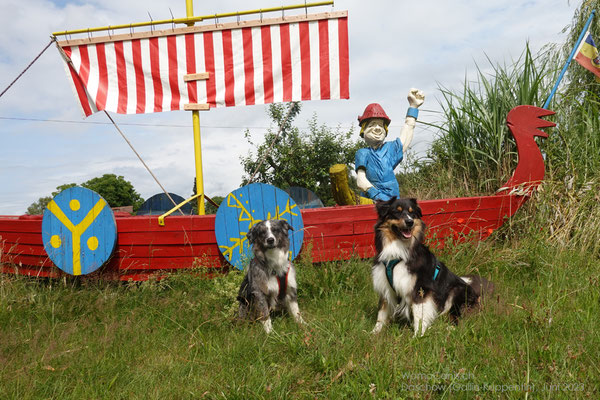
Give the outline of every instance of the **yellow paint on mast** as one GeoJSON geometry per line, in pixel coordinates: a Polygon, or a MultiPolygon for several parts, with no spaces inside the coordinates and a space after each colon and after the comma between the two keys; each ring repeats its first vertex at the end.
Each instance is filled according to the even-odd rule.
{"type": "MultiPolygon", "coordinates": [[[[201,139],[200,122],[199,111],[192,111],[192,117],[194,140],[195,167],[196,173],[196,192],[199,196],[197,200],[197,205],[198,215],[205,215],[204,187],[203,176],[202,154],[201,143],[201,139]]],[[[186,14],[188,18],[193,18],[193,0],[186,0],[186,14]]],[[[188,26],[194,25],[194,22],[189,22],[188,26]]]]}

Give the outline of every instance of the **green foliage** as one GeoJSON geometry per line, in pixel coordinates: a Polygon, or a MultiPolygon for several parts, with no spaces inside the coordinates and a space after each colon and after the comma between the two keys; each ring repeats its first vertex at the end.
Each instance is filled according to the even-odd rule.
{"type": "Polygon", "coordinates": [[[69,188],[73,187],[78,185],[72,183],[68,184],[61,185],[56,188],[56,191],[52,192],[51,196],[42,197],[28,207],[26,214],[31,215],[39,215],[43,214],[44,210],[47,206],[47,205],[53,198],[55,196],[62,191],[69,188]]]}
{"type": "Polygon", "coordinates": [[[48,196],[47,197],[43,197],[39,198],[36,202],[32,203],[27,209],[26,214],[31,215],[41,215],[49,202],[52,200],[52,197],[48,196]]]}
{"type": "MultiPolygon", "coordinates": [[[[144,201],[141,197],[135,190],[133,186],[129,181],[125,180],[123,176],[117,176],[114,174],[105,174],[101,177],[97,177],[89,180],[81,184],[80,186],[93,190],[105,199],[111,207],[133,206],[134,212],[137,211],[144,201]]],[[[42,214],[48,203],[58,194],[64,190],[78,185],[72,183],[58,186],[51,196],[40,198],[29,206],[26,213],[30,215],[37,215],[42,214]]]]}
{"type": "Polygon", "coordinates": [[[245,174],[243,178],[243,185],[253,182],[259,182],[271,184],[282,189],[286,189],[292,186],[298,186],[306,188],[314,192],[326,206],[334,204],[330,186],[329,169],[332,165],[340,163],[346,164],[353,163],[356,150],[362,146],[358,137],[354,139],[354,134],[352,129],[347,132],[343,132],[338,128],[334,130],[323,125],[319,125],[315,116],[308,123],[308,132],[304,132],[291,124],[300,111],[300,103],[289,103],[287,104],[273,104],[269,106],[269,115],[277,127],[277,131],[270,130],[265,136],[263,144],[257,145],[253,143],[248,131],[246,137],[250,145],[254,147],[254,151],[241,159],[245,174]]]}
{"type": "Polygon", "coordinates": [[[111,207],[133,206],[134,212],[137,211],[144,201],[141,197],[135,190],[133,186],[129,181],[125,180],[123,176],[118,176],[114,174],[105,174],[101,177],[92,178],[80,186],[87,188],[96,192],[104,198],[109,203],[111,207]]]}

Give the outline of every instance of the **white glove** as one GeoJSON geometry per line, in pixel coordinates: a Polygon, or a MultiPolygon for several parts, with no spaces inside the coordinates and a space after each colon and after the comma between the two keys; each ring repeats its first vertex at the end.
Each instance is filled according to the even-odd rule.
{"type": "Polygon", "coordinates": [[[409,104],[410,107],[418,108],[420,106],[424,103],[425,95],[421,90],[413,88],[411,88],[409,92],[407,97],[409,104]]]}

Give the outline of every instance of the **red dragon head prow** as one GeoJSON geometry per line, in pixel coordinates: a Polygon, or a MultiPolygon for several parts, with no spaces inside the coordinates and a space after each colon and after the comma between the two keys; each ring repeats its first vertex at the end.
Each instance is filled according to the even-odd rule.
{"type": "Polygon", "coordinates": [[[540,118],[545,116],[554,115],[553,111],[529,105],[521,105],[512,109],[507,116],[507,124],[515,139],[517,145],[518,159],[518,163],[513,175],[509,180],[498,192],[502,193],[506,191],[515,192],[515,190],[527,195],[531,190],[539,185],[544,178],[544,172],[545,168],[543,156],[534,138],[535,136],[547,138],[549,134],[539,129],[557,125],[553,122],[540,118]]]}
{"type": "Polygon", "coordinates": [[[539,130],[539,128],[553,127],[557,124],[540,118],[547,116],[554,115],[553,111],[529,105],[521,105],[513,108],[507,115],[507,124],[516,140],[520,139],[516,135],[528,134],[535,136],[546,138],[549,136],[546,132],[539,130]]]}

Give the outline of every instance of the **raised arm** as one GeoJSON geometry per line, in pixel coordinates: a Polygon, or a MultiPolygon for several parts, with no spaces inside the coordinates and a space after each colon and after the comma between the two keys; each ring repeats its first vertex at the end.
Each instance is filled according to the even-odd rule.
{"type": "Polygon", "coordinates": [[[403,147],[403,151],[406,151],[410,147],[413,138],[414,128],[416,124],[416,120],[418,116],[418,107],[422,105],[424,101],[425,97],[424,93],[417,89],[411,88],[409,92],[407,97],[409,104],[409,108],[405,119],[405,123],[401,130],[399,137],[402,143],[403,147]]]}

